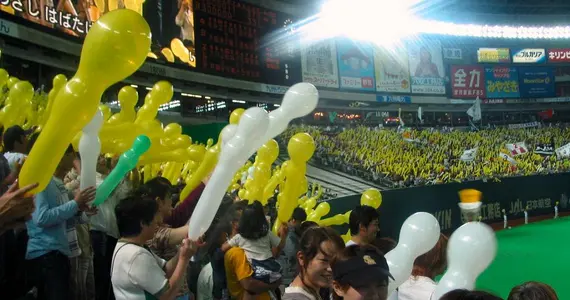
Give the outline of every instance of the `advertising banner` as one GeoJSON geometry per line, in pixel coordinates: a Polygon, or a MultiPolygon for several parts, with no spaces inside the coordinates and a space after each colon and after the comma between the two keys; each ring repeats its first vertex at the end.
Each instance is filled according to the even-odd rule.
{"type": "Polygon", "coordinates": [[[457,98],[478,98],[476,97],[484,98],[486,97],[485,90],[485,72],[483,67],[474,65],[460,65],[451,67],[451,79],[452,97],[457,98]]]}
{"type": "Polygon", "coordinates": [[[510,63],[510,52],[509,48],[479,48],[477,52],[478,63],[510,63]]]}
{"type": "Polygon", "coordinates": [[[409,66],[410,68],[412,93],[425,94],[436,94],[440,95],[445,94],[444,70],[441,44],[437,41],[419,41],[408,44],[409,66]]]}
{"type": "Polygon", "coordinates": [[[385,48],[378,47],[374,47],[374,61],[376,80],[376,90],[383,92],[410,93],[410,78],[408,62],[408,55],[405,47],[397,48],[392,51],[385,48]]]}
{"type": "Polygon", "coordinates": [[[499,66],[494,67],[485,67],[485,78],[486,98],[516,98],[520,97],[518,79],[518,73],[516,67],[499,66]]]}
{"type": "Polygon", "coordinates": [[[337,48],[338,66],[340,78],[340,88],[347,89],[370,91],[375,91],[374,66],[373,58],[374,56],[372,47],[370,44],[357,42],[347,39],[339,39],[337,42],[337,48]]]}
{"type": "Polygon", "coordinates": [[[548,49],[548,62],[553,63],[565,63],[570,62],[570,48],[559,48],[557,49],[548,49]]]}
{"type": "Polygon", "coordinates": [[[537,98],[542,97],[555,97],[555,81],[553,69],[548,67],[520,67],[518,71],[519,73],[519,81],[520,97],[533,97],[537,98]]]}
{"type": "Polygon", "coordinates": [[[463,49],[459,48],[449,48],[445,47],[444,49],[443,47],[443,58],[449,60],[463,60],[463,49]]]}
{"type": "Polygon", "coordinates": [[[304,82],[309,82],[318,87],[339,88],[339,80],[336,45],[333,39],[323,41],[301,48],[302,70],[302,78],[304,82]]]}
{"type": "Polygon", "coordinates": [[[387,96],[377,95],[376,98],[378,102],[395,103],[412,103],[411,96],[387,96]]]}
{"type": "Polygon", "coordinates": [[[523,63],[527,64],[544,63],[546,62],[546,53],[545,49],[539,48],[534,48],[532,49],[522,49],[517,51],[513,53],[512,59],[513,63],[523,63]]]}

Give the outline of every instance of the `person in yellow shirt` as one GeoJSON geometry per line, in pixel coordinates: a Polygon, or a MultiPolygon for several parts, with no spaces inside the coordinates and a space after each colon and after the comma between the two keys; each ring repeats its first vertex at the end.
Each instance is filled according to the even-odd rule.
{"type": "Polygon", "coordinates": [[[226,273],[227,285],[231,299],[236,299],[240,300],[245,299],[270,300],[271,298],[268,291],[277,289],[279,287],[280,281],[271,284],[267,284],[252,278],[253,271],[248,261],[245,253],[243,249],[235,247],[233,247],[225,253],[224,260],[225,271],[226,273]]]}

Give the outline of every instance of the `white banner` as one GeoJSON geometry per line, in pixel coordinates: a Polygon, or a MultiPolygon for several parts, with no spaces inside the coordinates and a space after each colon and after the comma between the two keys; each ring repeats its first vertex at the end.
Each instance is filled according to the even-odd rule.
{"type": "Polygon", "coordinates": [[[499,157],[506,160],[510,163],[514,165],[518,164],[516,163],[518,162],[511,157],[504,153],[499,153],[499,157]]]}
{"type": "Polygon", "coordinates": [[[305,47],[301,47],[302,69],[302,78],[304,82],[309,82],[316,86],[322,87],[339,88],[339,80],[337,56],[336,44],[334,40],[330,39],[309,45],[305,47]]]}
{"type": "Polygon", "coordinates": [[[513,63],[545,63],[546,61],[546,53],[545,49],[522,49],[512,54],[513,63]]]}
{"type": "Polygon", "coordinates": [[[567,145],[562,146],[555,150],[555,152],[558,158],[562,158],[569,157],[570,155],[570,143],[566,144],[567,145]]]}
{"type": "Polygon", "coordinates": [[[516,129],[529,128],[540,127],[540,123],[535,121],[536,122],[531,122],[519,124],[509,124],[508,127],[510,129],[516,129]]]}
{"type": "Polygon", "coordinates": [[[460,158],[461,161],[466,162],[472,162],[475,158],[477,154],[478,148],[472,148],[474,149],[469,149],[464,151],[460,158]]]}

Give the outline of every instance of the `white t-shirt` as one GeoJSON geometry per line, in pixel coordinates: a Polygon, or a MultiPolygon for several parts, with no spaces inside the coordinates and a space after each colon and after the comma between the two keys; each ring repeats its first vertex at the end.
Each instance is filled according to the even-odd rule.
{"type": "Polygon", "coordinates": [[[346,242],[345,247],[348,247],[353,245],[357,245],[357,243],[353,242],[355,241],[349,240],[350,241],[346,242]]]}
{"type": "Polygon", "coordinates": [[[4,156],[8,162],[11,171],[13,171],[14,170],[16,162],[23,162],[26,157],[27,157],[25,154],[13,152],[6,152],[5,151],[4,156]]]}
{"type": "Polygon", "coordinates": [[[118,242],[115,248],[113,256],[111,275],[111,280],[116,300],[143,300],[148,299],[147,295],[155,296],[168,287],[168,281],[164,269],[166,261],[153,254],[150,250],[134,244],[118,242]]]}
{"type": "Polygon", "coordinates": [[[272,248],[278,246],[281,240],[273,232],[268,232],[267,235],[257,240],[251,240],[244,238],[239,234],[237,234],[228,241],[228,244],[233,247],[237,247],[242,248],[245,252],[247,257],[250,261],[253,259],[261,261],[271,258],[273,258],[272,248]]]}
{"type": "Polygon", "coordinates": [[[437,284],[431,279],[427,277],[421,276],[409,276],[411,277],[398,287],[398,300],[436,300],[431,298],[433,295],[437,286],[437,284]]]}
{"type": "Polygon", "coordinates": [[[199,274],[197,282],[197,300],[213,300],[213,269],[211,263],[209,263],[203,267],[199,274]]]}

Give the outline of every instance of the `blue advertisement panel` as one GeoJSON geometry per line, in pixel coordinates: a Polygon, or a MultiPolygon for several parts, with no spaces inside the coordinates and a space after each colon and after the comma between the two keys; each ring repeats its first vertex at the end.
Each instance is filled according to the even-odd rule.
{"type": "Polygon", "coordinates": [[[516,98],[520,97],[519,88],[518,75],[517,68],[513,67],[501,66],[495,66],[491,67],[485,67],[485,80],[486,98],[516,98]]]}
{"type": "Polygon", "coordinates": [[[519,79],[520,93],[521,97],[531,97],[535,98],[544,97],[555,97],[555,80],[553,68],[545,67],[519,67],[519,79]]]}
{"type": "Polygon", "coordinates": [[[339,39],[337,42],[337,49],[338,63],[340,82],[340,88],[345,89],[372,91],[376,90],[373,55],[373,49],[370,44],[357,42],[347,39],[339,39]]]}
{"type": "Polygon", "coordinates": [[[411,96],[391,96],[377,95],[376,98],[378,102],[395,103],[412,103],[411,96]]]}

